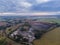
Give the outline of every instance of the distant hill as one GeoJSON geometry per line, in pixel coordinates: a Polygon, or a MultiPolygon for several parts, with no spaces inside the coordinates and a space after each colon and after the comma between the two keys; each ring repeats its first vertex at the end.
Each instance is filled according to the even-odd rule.
{"type": "Polygon", "coordinates": [[[6,19],[10,18],[14,19],[15,18],[35,18],[42,17],[44,18],[49,17],[47,18],[52,17],[60,18],[60,15],[43,15],[37,16],[39,15],[33,16],[29,16],[31,15],[26,16],[28,15],[24,16],[20,15],[21,16],[0,16],[0,20],[2,17],[2,19],[6,19]]]}

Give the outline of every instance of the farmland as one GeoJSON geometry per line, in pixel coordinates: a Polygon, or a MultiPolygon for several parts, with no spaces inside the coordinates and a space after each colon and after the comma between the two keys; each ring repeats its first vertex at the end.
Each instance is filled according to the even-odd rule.
{"type": "Polygon", "coordinates": [[[35,40],[34,43],[36,45],[60,45],[60,27],[58,28],[57,28],[43,35],[41,39],[39,40],[35,40]]]}
{"type": "MultiPolygon", "coordinates": [[[[60,45],[59,41],[60,43],[60,38],[59,40],[60,36],[60,33],[59,35],[60,31],[60,19],[56,18],[43,18],[29,19],[23,19],[18,18],[14,18],[10,19],[4,19],[4,21],[0,21],[5,23],[6,24],[0,25],[0,28],[2,25],[2,28],[0,30],[0,43],[1,45],[5,45],[6,44],[7,45],[11,44],[12,45],[21,45],[20,41],[18,42],[14,41],[17,40],[12,37],[11,38],[11,34],[16,33],[14,32],[20,30],[20,26],[21,28],[24,24],[25,26],[25,22],[29,22],[26,24],[30,23],[28,24],[31,25],[32,28],[36,30],[39,30],[40,32],[39,31],[40,35],[39,39],[37,39],[33,40],[33,45],[60,45]],[[1,42],[2,40],[2,44],[1,42]],[[9,43],[10,42],[12,43],[9,43]],[[3,43],[4,43],[4,44],[3,44],[3,43]]],[[[38,34],[38,36],[39,36],[39,35],[38,34]]],[[[20,38],[19,37],[19,39],[20,39],[20,38]]]]}

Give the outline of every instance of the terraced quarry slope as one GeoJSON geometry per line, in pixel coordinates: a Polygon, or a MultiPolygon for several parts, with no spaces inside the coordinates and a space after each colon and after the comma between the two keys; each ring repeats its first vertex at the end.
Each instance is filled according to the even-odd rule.
{"type": "Polygon", "coordinates": [[[35,40],[34,43],[34,45],[60,45],[60,26],[59,28],[53,29],[53,30],[48,32],[42,36],[43,37],[38,40],[35,40]]]}

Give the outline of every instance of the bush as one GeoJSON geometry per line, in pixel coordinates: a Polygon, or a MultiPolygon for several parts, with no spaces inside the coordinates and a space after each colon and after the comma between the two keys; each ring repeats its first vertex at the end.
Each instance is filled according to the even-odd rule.
{"type": "Polygon", "coordinates": [[[7,43],[5,38],[3,37],[1,37],[0,40],[0,45],[6,45],[6,43],[7,43]]]}

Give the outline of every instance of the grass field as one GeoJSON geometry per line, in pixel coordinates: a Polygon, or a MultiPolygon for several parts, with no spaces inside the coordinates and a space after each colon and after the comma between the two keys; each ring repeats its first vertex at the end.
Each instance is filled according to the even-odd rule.
{"type": "Polygon", "coordinates": [[[60,45],[60,27],[58,28],[57,28],[51,31],[46,33],[46,34],[43,35],[41,39],[37,40],[34,41],[34,45],[60,45]]]}
{"type": "MultiPolygon", "coordinates": [[[[35,40],[34,43],[34,45],[60,45],[60,27],[58,28],[56,28],[51,31],[48,32],[42,36],[39,40],[35,40]]],[[[60,19],[40,19],[40,21],[45,22],[51,22],[60,24],[60,19]]]]}
{"type": "Polygon", "coordinates": [[[44,19],[40,19],[40,21],[45,22],[51,22],[55,23],[55,22],[60,24],[60,19],[56,18],[51,19],[53,18],[48,19],[50,18],[44,18],[46,19],[42,18],[44,19]]]}

